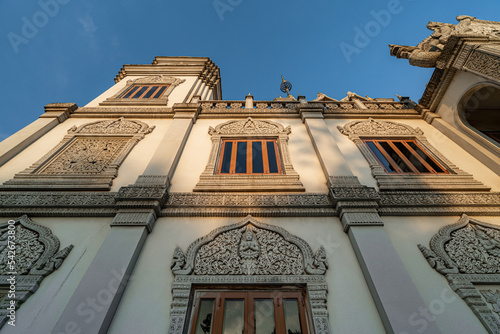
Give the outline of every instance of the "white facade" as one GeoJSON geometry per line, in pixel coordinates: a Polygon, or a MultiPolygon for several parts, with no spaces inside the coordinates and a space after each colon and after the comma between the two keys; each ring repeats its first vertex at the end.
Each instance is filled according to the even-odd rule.
{"type": "MultiPolygon", "coordinates": [[[[298,309],[303,313],[301,333],[498,333],[500,329],[500,146],[495,139],[500,130],[492,117],[491,128],[475,128],[474,109],[493,117],[500,107],[494,103],[500,88],[500,49],[491,41],[499,24],[462,16],[458,25],[434,24],[432,35],[416,47],[393,45],[390,53],[415,65],[437,68],[419,104],[407,99],[367,99],[353,93],[339,101],[320,94],[315,101],[300,97],[278,98],[272,101],[254,101],[251,95],[240,101],[222,101],[219,68],[208,58],[180,57],[156,57],[151,65],[125,65],[115,79],[115,84],[81,109],[72,103],[46,105],[46,114],[0,144],[0,213],[4,217],[0,239],[1,333],[187,333],[195,327],[200,306],[199,293],[261,293],[274,301],[277,313],[286,293],[297,294],[298,309]],[[9,224],[17,232],[15,284],[9,281],[8,246],[9,224]],[[144,96],[158,87],[165,87],[161,97],[144,96]],[[249,173],[257,168],[261,147],[264,172],[249,173]],[[244,156],[246,171],[236,171],[240,156],[244,156]],[[476,94],[484,87],[492,87],[488,96],[476,94]],[[273,153],[278,171],[272,172],[273,153]],[[142,98],[128,98],[142,90],[142,98]],[[14,302],[16,311],[7,308],[14,302]]],[[[251,326],[253,313],[246,309],[245,334],[251,326]]],[[[218,311],[209,333],[217,333],[218,311]]],[[[284,332],[276,314],[276,333],[284,332]]]]}

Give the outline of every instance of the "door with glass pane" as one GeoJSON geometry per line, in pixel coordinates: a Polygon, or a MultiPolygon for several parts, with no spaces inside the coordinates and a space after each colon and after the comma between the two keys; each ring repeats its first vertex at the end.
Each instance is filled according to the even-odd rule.
{"type": "Polygon", "coordinates": [[[305,313],[305,303],[302,291],[212,291],[200,291],[196,293],[190,334],[308,334],[305,313]]]}

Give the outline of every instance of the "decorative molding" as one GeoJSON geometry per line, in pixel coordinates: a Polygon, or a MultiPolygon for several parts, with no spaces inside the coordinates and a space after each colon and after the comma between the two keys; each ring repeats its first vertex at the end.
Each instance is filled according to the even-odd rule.
{"type": "MultiPolygon", "coordinates": [[[[16,285],[15,304],[16,309],[32,295],[38,289],[39,285],[44,278],[60,267],[74,246],[71,245],[59,251],[60,244],[58,238],[53,235],[50,229],[32,222],[26,215],[24,215],[14,220],[14,225],[7,222],[0,224],[0,287],[4,286],[7,287],[11,285],[9,279],[13,276],[15,276],[16,285]],[[9,254],[10,236],[15,235],[15,266],[9,265],[9,254]],[[8,233],[14,229],[8,227],[14,226],[15,234],[8,233]]],[[[2,306],[10,305],[10,300],[6,294],[0,301],[0,328],[4,325],[7,320],[8,309],[2,306]]]]}
{"type": "Polygon", "coordinates": [[[466,193],[446,192],[411,192],[399,191],[397,192],[380,192],[380,206],[378,210],[381,215],[401,215],[405,216],[416,215],[459,215],[465,212],[469,214],[488,216],[500,215],[500,193],[496,192],[492,193],[484,193],[470,192],[466,193]]]}
{"type": "Polygon", "coordinates": [[[305,189],[300,181],[300,177],[293,168],[288,149],[288,136],[291,132],[290,126],[286,127],[278,123],[265,120],[255,120],[250,117],[244,120],[234,120],[219,124],[215,129],[210,126],[208,131],[211,136],[212,142],[212,146],[208,163],[193,191],[304,191],[305,189]],[[216,174],[217,167],[219,163],[220,153],[223,139],[230,138],[243,138],[271,138],[277,140],[278,152],[282,174],[258,174],[230,175],[216,174]]]}
{"type": "Polygon", "coordinates": [[[127,81],[126,86],[116,94],[102,102],[98,105],[107,106],[114,105],[112,106],[135,105],[167,105],[169,96],[175,87],[185,82],[185,79],[182,79],[166,75],[159,75],[155,76],[149,76],[135,79],[127,81]],[[147,98],[127,99],[119,98],[119,96],[134,84],[142,84],[140,85],[148,84],[152,85],[157,84],[169,85],[168,87],[160,98],[147,98]]]}
{"type": "Polygon", "coordinates": [[[429,249],[419,244],[419,248],[431,267],[446,277],[452,288],[469,306],[490,333],[500,333],[500,320],[494,313],[494,309],[487,304],[496,301],[495,295],[479,291],[473,284],[485,284],[496,285],[500,284],[500,227],[482,222],[463,214],[457,223],[442,227],[437,234],[432,237],[429,249]]]}
{"type": "Polygon", "coordinates": [[[136,107],[117,106],[113,107],[81,107],[79,108],[71,114],[71,118],[114,118],[118,117],[137,118],[173,118],[174,114],[172,108],[163,106],[149,107],[136,107]]]}
{"type": "Polygon", "coordinates": [[[473,178],[473,176],[461,170],[445,157],[428,142],[422,131],[418,128],[412,128],[411,126],[395,122],[378,120],[370,118],[367,120],[357,120],[338,127],[339,131],[353,141],[369,163],[372,173],[378,184],[379,190],[384,191],[404,190],[408,189],[413,190],[446,190],[451,191],[455,190],[459,191],[464,190],[488,191],[491,189],[473,178]],[[449,174],[415,174],[387,173],[376,157],[363,140],[364,138],[371,139],[408,139],[415,140],[426,152],[430,156],[448,171],[449,174]]]}
{"type": "Polygon", "coordinates": [[[306,285],[311,307],[312,318],[317,332],[326,334],[330,333],[326,300],[327,290],[324,275],[328,267],[325,249],[321,246],[315,254],[307,243],[302,239],[289,233],[280,227],[262,223],[249,216],[238,223],[217,228],[204,237],[197,239],[189,246],[185,255],[179,247],[175,249],[171,269],[175,276],[172,288],[173,299],[172,301],[169,334],[182,334],[184,326],[189,326],[187,316],[190,303],[189,298],[191,294],[193,284],[202,284],[214,286],[227,284],[254,285],[272,284],[277,285],[306,285]]]}
{"type": "Polygon", "coordinates": [[[26,189],[68,189],[77,190],[84,189],[109,190],[113,179],[117,176],[119,167],[136,143],[142,139],[154,129],[143,122],[120,118],[116,120],[107,120],[88,123],[79,127],[75,126],[68,130],[68,133],[58,145],[30,167],[15,175],[13,179],[6,182],[1,188],[13,189],[17,188],[26,189]]]}
{"type": "Polygon", "coordinates": [[[247,215],[251,215],[255,217],[331,217],[338,216],[337,211],[333,208],[288,208],[284,207],[280,208],[208,208],[199,207],[201,208],[166,208],[161,211],[161,216],[176,217],[239,217],[247,215]]]}

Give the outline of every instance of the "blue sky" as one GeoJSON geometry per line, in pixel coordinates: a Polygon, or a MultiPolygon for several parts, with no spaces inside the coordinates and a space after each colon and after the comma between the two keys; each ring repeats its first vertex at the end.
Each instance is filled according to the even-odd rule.
{"type": "Polygon", "coordinates": [[[340,100],[349,91],[372,97],[392,97],[396,94],[408,96],[417,101],[421,96],[433,70],[409,66],[407,61],[390,57],[388,44],[416,45],[431,33],[425,27],[428,21],[456,23],[455,16],[463,14],[487,20],[500,20],[500,2],[496,0],[469,1],[387,0],[365,1],[291,0],[286,2],[254,0],[184,0],[144,1],[122,0],[97,1],[75,0],[0,0],[1,55],[3,84],[1,89],[2,109],[0,128],[0,141],[35,120],[43,111],[43,105],[54,102],[73,102],[83,106],[114,84],[113,79],[123,64],[148,64],[157,56],[209,56],[221,69],[223,99],[241,100],[250,92],[256,100],[271,100],[279,94],[280,74],[293,83],[293,96],[305,95],[308,100],[314,99],[319,91],[340,100]],[[368,29],[371,35],[362,44],[355,44],[356,31],[368,29]],[[341,46],[357,47],[356,51],[346,55],[341,46]],[[380,23],[375,24],[377,15],[380,23]]]}

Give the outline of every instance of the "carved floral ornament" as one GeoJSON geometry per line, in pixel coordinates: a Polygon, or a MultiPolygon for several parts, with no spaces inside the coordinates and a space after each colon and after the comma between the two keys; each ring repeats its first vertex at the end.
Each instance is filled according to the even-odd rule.
{"type": "Polygon", "coordinates": [[[175,277],[172,287],[173,298],[170,314],[169,334],[182,334],[189,325],[188,310],[193,284],[211,285],[216,287],[231,284],[252,286],[257,289],[263,285],[274,285],[278,292],[281,286],[300,285],[306,286],[311,308],[311,314],[316,334],[330,334],[327,305],[327,287],[324,276],[328,267],[325,250],[322,246],[314,253],[309,245],[302,239],[277,226],[265,224],[249,216],[235,224],[220,227],[212,231],[207,235],[196,240],[189,246],[185,254],[180,247],[176,247],[171,265],[172,271],[175,277]]]}
{"type": "Polygon", "coordinates": [[[127,84],[165,84],[174,85],[176,86],[186,81],[184,80],[186,79],[181,79],[166,75],[159,75],[157,76],[150,76],[134,79],[129,80],[128,79],[127,84]]]}
{"type": "MultiPolygon", "coordinates": [[[[70,245],[59,251],[60,244],[59,239],[52,234],[51,230],[46,227],[36,224],[25,215],[14,220],[0,224],[0,286],[10,286],[9,280],[14,272],[16,276],[16,292],[15,296],[16,304],[16,308],[25,301],[38,289],[39,285],[44,278],[60,267],[74,246],[70,245]],[[16,236],[14,241],[8,236],[16,236]],[[15,244],[14,254],[11,245],[15,244]],[[11,262],[14,258],[15,264],[11,262]]],[[[7,309],[0,310],[0,327],[6,322],[7,309]]],[[[0,304],[5,305],[10,303],[7,295],[1,297],[0,304]]]]}
{"type": "Polygon", "coordinates": [[[384,137],[387,136],[412,136],[423,135],[423,131],[418,128],[412,128],[411,126],[395,122],[376,120],[372,118],[368,118],[368,120],[361,120],[350,122],[343,126],[337,126],[338,130],[343,134],[347,136],[351,139],[358,138],[361,136],[373,137],[380,136],[384,137]]]}
{"type": "Polygon", "coordinates": [[[457,223],[442,227],[436,235],[430,240],[430,249],[419,243],[418,247],[431,267],[446,277],[455,292],[467,303],[485,327],[489,333],[500,333],[500,291],[490,288],[482,290],[481,285],[486,284],[490,287],[494,285],[500,286],[500,226],[488,224],[472,218],[464,214],[457,223]]]}

